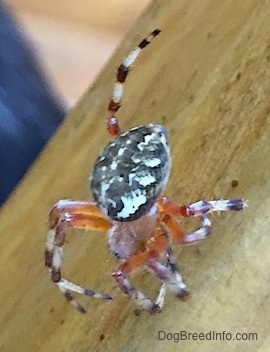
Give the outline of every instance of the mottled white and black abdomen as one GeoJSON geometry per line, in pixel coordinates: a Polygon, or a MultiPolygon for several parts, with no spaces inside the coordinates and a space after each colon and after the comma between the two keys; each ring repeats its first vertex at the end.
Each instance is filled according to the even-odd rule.
{"type": "Polygon", "coordinates": [[[153,124],[136,127],[128,131],[121,133],[104,148],[97,159],[95,163],[91,179],[91,188],[94,198],[102,212],[114,220],[119,221],[133,221],[148,213],[163,190],[168,180],[170,169],[170,150],[166,131],[162,126],[153,124]]]}

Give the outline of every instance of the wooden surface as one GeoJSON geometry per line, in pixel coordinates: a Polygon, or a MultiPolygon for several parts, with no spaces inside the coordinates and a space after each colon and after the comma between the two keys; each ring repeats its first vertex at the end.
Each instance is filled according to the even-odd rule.
{"type": "MultiPolygon", "coordinates": [[[[13,351],[133,351],[270,351],[269,327],[270,239],[269,235],[270,209],[269,201],[270,183],[269,143],[270,133],[269,103],[270,61],[270,1],[255,0],[235,1],[197,0],[167,1],[157,0],[140,20],[103,72],[78,105],[0,214],[0,278],[1,282],[0,297],[0,352],[13,351]],[[87,315],[80,315],[69,305],[50,281],[43,264],[43,254],[47,228],[47,215],[54,202],[62,198],[86,199],[90,197],[88,189],[88,174],[101,147],[108,141],[103,118],[111,93],[115,70],[122,58],[146,33],[158,26],[163,30],[136,64],[126,86],[124,105],[118,114],[123,130],[138,124],[153,122],[164,123],[171,137],[173,167],[166,194],[179,203],[213,198],[244,197],[250,205],[241,213],[220,214],[213,217],[213,234],[200,245],[184,248],[174,247],[184,278],[192,293],[189,303],[179,302],[172,294],[168,293],[162,314],[151,316],[145,311],[138,317],[133,313],[136,306],[117,289],[110,275],[117,264],[109,253],[105,235],[78,231],[70,233],[65,248],[64,275],[74,281],[110,293],[116,298],[109,302],[78,297],[88,310],[87,315]],[[158,330],[168,332],[202,332],[257,333],[257,341],[158,341],[158,330]],[[233,186],[233,179],[238,181],[238,187],[233,186]]],[[[155,280],[149,274],[140,274],[134,280],[151,295],[155,295],[157,288],[155,280]]],[[[197,228],[196,220],[182,222],[187,229],[197,228]]]]}

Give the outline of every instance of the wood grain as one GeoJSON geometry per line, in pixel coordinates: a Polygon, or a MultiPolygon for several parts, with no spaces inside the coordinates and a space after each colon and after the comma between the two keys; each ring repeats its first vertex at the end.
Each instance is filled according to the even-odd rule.
{"type": "MultiPolygon", "coordinates": [[[[138,23],[92,87],[88,91],[0,213],[0,270],[1,286],[0,351],[15,351],[147,351],[269,351],[269,308],[270,258],[268,254],[270,211],[269,199],[270,183],[269,143],[270,133],[269,101],[270,61],[270,1],[255,0],[237,1],[198,1],[159,0],[154,2],[138,23]],[[154,318],[145,312],[138,317],[134,315],[135,304],[119,292],[109,274],[117,264],[108,251],[105,235],[75,231],[69,234],[65,252],[64,274],[74,281],[112,294],[116,298],[110,303],[79,297],[89,311],[85,316],[78,314],[65,300],[50,282],[43,265],[43,253],[47,227],[47,215],[54,202],[62,198],[86,199],[90,197],[88,189],[88,175],[98,152],[108,139],[103,119],[112,88],[115,70],[124,55],[147,33],[155,27],[160,27],[162,32],[136,64],[126,86],[124,105],[118,114],[123,130],[135,125],[151,122],[164,123],[171,137],[173,167],[166,194],[179,203],[214,198],[242,197],[249,200],[249,207],[241,213],[222,214],[213,218],[213,235],[197,246],[183,248],[173,245],[186,282],[193,295],[188,303],[179,302],[173,295],[168,294],[163,312],[154,318]],[[182,331],[202,333],[226,331],[234,335],[239,332],[257,333],[257,341],[205,341],[195,340],[175,342],[158,340],[159,330],[172,333],[182,331]]],[[[146,274],[139,274],[134,280],[151,295],[155,295],[157,288],[155,280],[146,274]]],[[[182,223],[188,230],[199,225],[196,221],[182,223]]]]}

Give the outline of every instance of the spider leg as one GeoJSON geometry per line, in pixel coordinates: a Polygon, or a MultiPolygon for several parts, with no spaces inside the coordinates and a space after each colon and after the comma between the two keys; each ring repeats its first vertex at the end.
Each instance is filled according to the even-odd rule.
{"type": "Polygon", "coordinates": [[[172,273],[173,274],[174,274],[179,287],[181,288],[181,290],[177,292],[177,296],[183,300],[185,301],[188,298],[189,294],[185,284],[183,283],[181,274],[176,261],[171,247],[168,247],[167,252],[167,265],[170,269],[172,273]]]}
{"type": "Polygon", "coordinates": [[[245,201],[241,199],[218,200],[208,201],[204,201],[202,200],[191,204],[183,205],[179,205],[173,202],[169,198],[164,197],[159,199],[158,204],[158,208],[160,213],[168,213],[174,216],[190,217],[195,216],[201,216],[207,213],[225,211],[239,211],[246,207],[247,205],[245,201]]]}
{"type": "MultiPolygon", "coordinates": [[[[160,307],[161,310],[163,308],[165,296],[168,288],[166,283],[163,283],[160,288],[159,291],[155,304],[160,307]]],[[[167,257],[166,266],[168,268],[170,268],[171,272],[175,272],[175,266],[178,271],[177,265],[173,257],[172,256],[172,250],[170,246],[167,248],[166,259],[167,257]],[[173,265],[170,264],[174,263],[173,264],[173,265]]]]}
{"type": "Polygon", "coordinates": [[[211,230],[211,222],[206,214],[216,211],[218,212],[223,211],[239,211],[243,209],[246,205],[244,201],[240,199],[221,200],[211,201],[200,201],[187,205],[177,205],[167,198],[161,198],[158,202],[158,208],[160,215],[161,221],[165,223],[171,231],[172,235],[176,238],[178,242],[184,245],[188,245],[195,244],[199,241],[203,239],[210,234],[211,230]],[[194,217],[200,217],[203,226],[196,231],[188,234],[185,234],[181,229],[176,221],[171,216],[194,217]]]}
{"type": "Polygon", "coordinates": [[[141,52],[148,44],[150,44],[154,37],[155,37],[160,33],[160,29],[155,29],[157,30],[152,31],[150,35],[146,38],[142,40],[136,48],[132,51],[131,51],[118,68],[116,82],[114,86],[112,99],[109,104],[106,117],[107,128],[109,133],[111,137],[114,137],[120,133],[120,128],[117,119],[114,114],[118,111],[121,106],[121,102],[123,93],[123,87],[130,69],[141,52]]]}
{"type": "MultiPolygon", "coordinates": [[[[158,295],[156,299],[156,305],[160,307],[161,310],[163,308],[165,296],[168,288],[166,283],[164,282],[160,287],[159,292],[158,290],[158,295]]],[[[168,247],[167,250],[166,259],[167,257],[166,267],[171,269],[172,273],[173,271],[173,270],[170,264],[171,262],[170,257],[170,253],[171,255],[172,251],[171,247],[168,247]]]]}
{"type": "Polygon", "coordinates": [[[174,238],[181,244],[184,245],[191,245],[195,244],[210,234],[211,230],[211,222],[209,218],[205,215],[201,215],[200,218],[202,223],[202,227],[195,231],[187,234],[184,233],[176,221],[168,214],[163,214],[162,218],[161,216],[161,221],[165,223],[169,229],[174,238]]]}
{"type": "Polygon", "coordinates": [[[182,281],[182,277],[179,271],[169,244],[168,236],[162,227],[156,229],[154,237],[150,238],[146,245],[146,249],[145,251],[132,256],[119,266],[117,270],[113,272],[113,276],[121,290],[131,298],[135,299],[138,305],[143,309],[147,309],[151,314],[155,314],[160,311],[163,306],[165,295],[168,288],[174,292],[175,292],[178,297],[186,300],[188,293],[186,286],[182,281]],[[144,266],[162,282],[155,304],[143,293],[135,288],[130,282],[127,277],[132,274],[133,271],[144,266]],[[159,262],[159,255],[166,250],[167,258],[167,266],[164,265],[159,262]]]}
{"type": "Polygon", "coordinates": [[[167,264],[166,266],[161,263],[155,258],[149,258],[146,263],[146,268],[150,271],[163,283],[160,289],[159,295],[158,296],[158,300],[162,300],[162,296],[165,295],[167,289],[169,289],[176,294],[177,297],[185,301],[187,300],[189,294],[186,285],[183,281],[182,277],[180,273],[175,260],[173,254],[171,247],[167,247],[167,264]]]}
{"type": "Polygon", "coordinates": [[[70,292],[71,291],[101,299],[111,299],[110,295],[98,293],[92,290],[76,285],[61,277],[61,269],[63,253],[63,247],[66,236],[65,231],[67,227],[88,229],[106,232],[111,226],[110,221],[104,217],[104,216],[93,202],[83,202],[64,200],[66,201],[59,201],[50,212],[49,219],[49,225],[50,227],[46,243],[45,258],[45,264],[49,269],[52,281],[57,285],[59,289],[73,306],[82,313],[86,313],[85,309],[74,299],[70,292]]]}
{"type": "Polygon", "coordinates": [[[167,291],[167,287],[168,288],[166,283],[162,283],[162,285],[160,287],[157,298],[156,297],[155,305],[160,308],[158,309],[161,311],[162,307],[163,308],[165,297],[167,291]]]}
{"type": "Polygon", "coordinates": [[[158,227],[155,232],[154,236],[149,239],[146,245],[146,250],[130,257],[121,264],[118,269],[114,271],[112,275],[116,281],[120,289],[131,298],[136,300],[139,307],[143,309],[147,309],[152,315],[160,311],[160,307],[158,303],[163,301],[166,290],[164,285],[161,289],[158,296],[157,303],[153,303],[145,294],[137,289],[132,285],[128,279],[128,276],[132,274],[136,269],[141,268],[148,265],[148,259],[154,258],[157,260],[160,254],[166,250],[168,246],[168,238],[166,233],[162,227],[158,227]]]}

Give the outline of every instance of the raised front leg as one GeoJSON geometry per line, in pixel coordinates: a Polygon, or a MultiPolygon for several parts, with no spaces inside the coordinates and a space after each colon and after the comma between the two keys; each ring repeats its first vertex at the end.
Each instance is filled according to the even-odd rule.
{"type": "Polygon", "coordinates": [[[62,200],[57,203],[51,211],[49,217],[49,231],[46,244],[45,257],[45,264],[49,269],[52,281],[55,283],[66,298],[74,307],[82,313],[86,312],[84,308],[76,301],[70,293],[71,291],[101,299],[111,299],[110,295],[98,293],[92,290],[76,285],[61,277],[61,269],[63,253],[63,247],[66,236],[65,231],[67,227],[88,229],[98,231],[107,232],[111,225],[110,221],[106,218],[104,216],[93,202],[83,202],[66,200],[62,200]]]}
{"type": "Polygon", "coordinates": [[[180,244],[187,245],[192,245],[203,239],[210,234],[211,230],[211,222],[206,214],[216,211],[216,212],[225,211],[239,211],[243,209],[246,205],[244,201],[240,199],[223,200],[209,201],[200,201],[187,205],[177,205],[167,198],[161,198],[158,202],[158,206],[160,221],[164,222],[168,227],[170,231],[180,244]],[[202,225],[199,229],[191,233],[185,234],[179,226],[172,216],[191,217],[198,217],[201,219],[202,225]]]}
{"type": "Polygon", "coordinates": [[[168,213],[174,216],[190,217],[195,216],[201,216],[207,213],[215,212],[228,211],[239,211],[243,209],[247,205],[246,202],[241,199],[218,200],[208,201],[203,201],[203,200],[193,203],[185,205],[179,205],[165,197],[159,199],[158,204],[158,208],[160,213],[168,213]]]}

